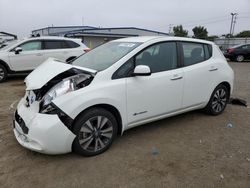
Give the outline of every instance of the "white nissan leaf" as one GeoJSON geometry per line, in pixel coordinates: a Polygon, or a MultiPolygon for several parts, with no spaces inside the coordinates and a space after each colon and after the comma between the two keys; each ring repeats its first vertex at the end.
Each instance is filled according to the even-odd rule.
{"type": "Polygon", "coordinates": [[[99,154],[107,150],[111,145],[116,136],[133,127],[192,110],[201,109],[212,115],[218,115],[224,111],[233,88],[234,74],[220,50],[214,43],[206,41],[187,38],[169,37],[135,37],[120,39],[106,43],[79,57],[70,64],[66,64],[54,59],[49,59],[32,72],[25,80],[26,86],[26,93],[17,106],[14,116],[14,133],[17,140],[23,147],[39,152],[49,154],[60,154],[74,151],[82,155],[91,156],[99,154]]]}

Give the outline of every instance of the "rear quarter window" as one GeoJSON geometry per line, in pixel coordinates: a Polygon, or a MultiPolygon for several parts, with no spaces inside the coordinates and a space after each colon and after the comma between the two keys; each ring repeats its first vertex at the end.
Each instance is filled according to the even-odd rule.
{"type": "Polygon", "coordinates": [[[65,41],[66,45],[64,45],[68,48],[76,48],[80,46],[80,45],[75,42],[71,41],[65,41]]]}
{"type": "Polygon", "coordinates": [[[208,60],[212,55],[212,46],[209,44],[198,43],[192,42],[182,42],[182,44],[183,56],[184,66],[188,66],[192,65],[208,60]]]}

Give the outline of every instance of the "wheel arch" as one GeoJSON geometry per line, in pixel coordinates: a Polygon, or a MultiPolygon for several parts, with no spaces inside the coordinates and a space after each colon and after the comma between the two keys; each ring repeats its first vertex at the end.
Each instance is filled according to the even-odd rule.
{"type": "MultiPolygon", "coordinates": [[[[229,82],[225,81],[224,81],[219,84],[217,85],[224,85],[228,90],[229,94],[229,98],[230,98],[231,92],[231,86],[229,82]]],[[[217,87],[217,86],[216,85],[216,87],[217,87]]]]}
{"type": "Polygon", "coordinates": [[[10,68],[6,62],[0,59],[0,64],[4,66],[6,69],[8,74],[10,72],[10,68]]]}
{"type": "Polygon", "coordinates": [[[73,126],[74,124],[80,116],[88,110],[92,108],[102,108],[108,111],[114,115],[116,119],[118,126],[118,134],[121,135],[122,135],[123,131],[123,127],[121,114],[120,113],[118,109],[112,105],[103,103],[102,104],[98,104],[90,106],[79,113],[75,118],[72,124],[73,126]]]}

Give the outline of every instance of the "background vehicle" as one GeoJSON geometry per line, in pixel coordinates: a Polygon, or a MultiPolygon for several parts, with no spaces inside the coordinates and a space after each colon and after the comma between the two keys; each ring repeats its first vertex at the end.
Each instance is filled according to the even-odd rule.
{"type": "Polygon", "coordinates": [[[232,61],[236,61],[241,62],[245,60],[250,60],[250,44],[245,44],[243,45],[238,45],[227,49],[225,54],[224,54],[226,58],[230,59],[232,61]]]}
{"type": "Polygon", "coordinates": [[[100,46],[74,60],[70,65],[50,59],[32,72],[25,80],[26,86],[26,93],[19,103],[15,115],[14,131],[16,138],[21,145],[32,150],[49,154],[58,154],[73,151],[83,155],[90,156],[99,154],[107,150],[111,145],[117,134],[121,134],[126,130],[133,127],[196,109],[203,109],[211,115],[218,115],[224,111],[233,88],[234,74],[220,50],[215,44],[207,41],[186,38],[170,37],[136,37],[116,40],[100,46]]]}
{"type": "Polygon", "coordinates": [[[8,74],[12,74],[23,73],[29,72],[39,66],[43,62],[50,57],[56,58],[65,62],[70,61],[82,54],[85,53],[84,49],[88,49],[81,41],[80,39],[75,39],[59,37],[38,37],[36,38],[31,38],[19,41],[14,41],[7,43],[7,45],[1,48],[0,53],[0,82],[4,81],[7,77],[8,74]]]}

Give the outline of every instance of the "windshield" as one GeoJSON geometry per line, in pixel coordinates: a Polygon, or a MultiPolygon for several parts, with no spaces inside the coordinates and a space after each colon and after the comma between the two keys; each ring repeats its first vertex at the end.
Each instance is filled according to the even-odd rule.
{"type": "Polygon", "coordinates": [[[5,45],[1,48],[0,49],[0,50],[4,50],[9,48],[13,46],[19,42],[20,41],[14,40],[16,41],[12,41],[7,43],[2,44],[5,45]]]}
{"type": "Polygon", "coordinates": [[[79,66],[100,71],[101,71],[109,67],[119,60],[123,57],[141,44],[142,43],[130,42],[111,42],[104,44],[94,49],[89,52],[84,54],[71,63],[74,65],[79,66]]]}

